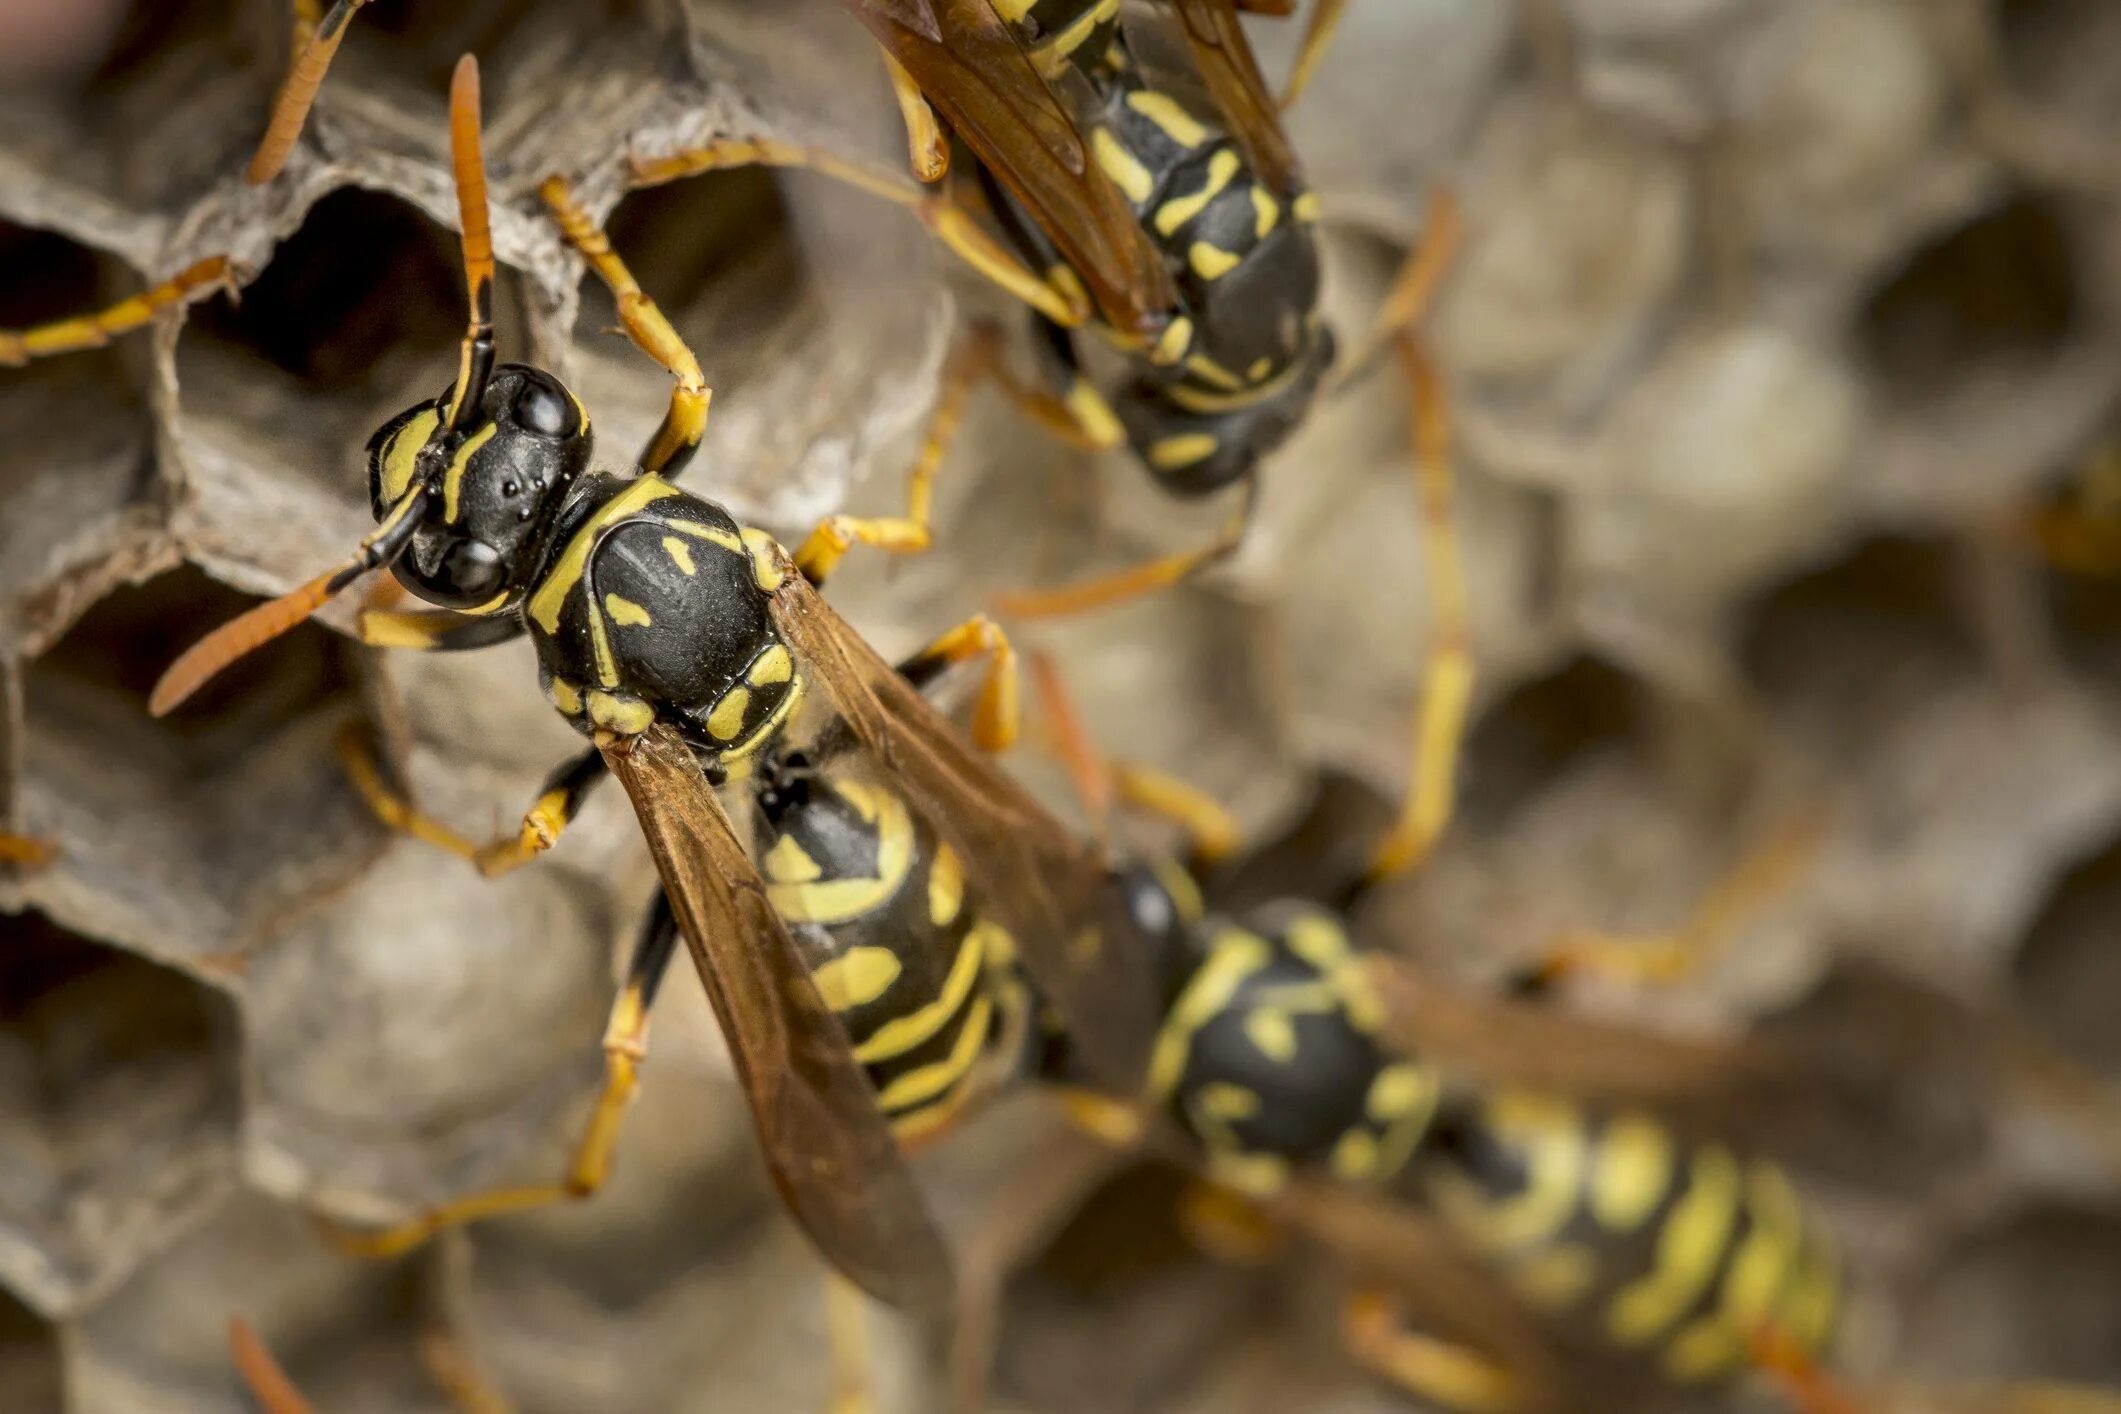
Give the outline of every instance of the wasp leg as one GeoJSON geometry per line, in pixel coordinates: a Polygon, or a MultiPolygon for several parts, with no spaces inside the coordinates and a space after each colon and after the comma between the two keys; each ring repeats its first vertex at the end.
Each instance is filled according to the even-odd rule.
{"type": "Polygon", "coordinates": [[[993,597],[995,611],[1009,618],[1029,619],[1066,617],[1101,610],[1175,586],[1239,550],[1257,500],[1256,475],[1244,478],[1241,504],[1213,541],[1201,548],[1153,559],[1112,573],[1045,590],[1006,591],[993,597]]]}
{"type": "Polygon", "coordinates": [[[622,324],[631,340],[672,375],[675,380],[667,413],[638,462],[643,472],[675,477],[692,455],[703,436],[712,395],[695,355],[655,303],[642,290],[601,229],[578,202],[564,180],[556,175],[543,182],[538,190],[563,232],[614,294],[622,324]]]}
{"type": "Polygon", "coordinates": [[[1064,1115],[1077,1129],[1113,1149],[1128,1149],[1138,1143],[1145,1129],[1143,1117],[1134,1105],[1096,1091],[1072,1087],[1055,1087],[1054,1092],[1064,1115]]]}
{"type": "Polygon", "coordinates": [[[1001,627],[984,616],[975,616],[949,629],[897,667],[901,675],[918,684],[945,668],[982,657],[988,662],[975,706],[974,740],[984,751],[997,752],[1011,748],[1019,737],[1021,721],[1020,676],[1016,651],[1001,627]]]}
{"type": "Polygon", "coordinates": [[[1287,1248],[1287,1233],[1260,1206],[1224,1186],[1203,1180],[1188,1182],[1179,1199],[1177,1218],[1181,1230],[1196,1249],[1217,1261],[1233,1266],[1260,1266],[1277,1259],[1287,1248]]]}
{"type": "Polygon", "coordinates": [[[1309,85],[1344,16],[1347,0],[1316,0],[1306,25],[1297,56],[1280,100],[1281,107],[1285,112],[1294,105],[1309,85]]]}
{"type": "Polygon", "coordinates": [[[338,749],[346,775],[383,825],[470,861],[488,878],[505,874],[554,846],[593,788],[605,778],[607,770],[602,753],[593,747],[563,762],[548,775],[533,805],[525,812],[518,833],[479,844],[421,811],[384,780],[364,730],[351,725],[339,736],[338,749]]]}
{"type": "Polygon", "coordinates": [[[1492,1359],[1468,1347],[1406,1328],[1398,1301],[1383,1289],[1365,1288],[1351,1293],[1343,1310],[1343,1342],[1353,1358],[1373,1374],[1419,1397],[1450,1408],[1471,1411],[1506,1411],[1518,1407],[1518,1382],[1492,1359]]]}
{"type": "Polygon", "coordinates": [[[328,12],[319,13],[315,0],[294,0],[293,59],[276,100],[266,132],[246,171],[246,180],[254,186],[268,182],[281,171],[292,152],[331,61],[354,14],[368,0],[336,0],[328,12]]]}
{"type": "Polygon", "coordinates": [[[921,182],[933,184],[948,175],[950,154],[948,139],[933,110],[910,73],[887,51],[883,56],[893,92],[906,130],[910,169],[921,182]]]}
{"type": "Polygon", "coordinates": [[[1451,457],[1449,407],[1436,368],[1419,341],[1404,332],[1395,343],[1410,387],[1421,526],[1431,614],[1430,638],[1415,722],[1409,780],[1400,818],[1374,851],[1366,877],[1374,882],[1413,870],[1424,860],[1447,826],[1455,803],[1457,769],[1475,672],[1466,629],[1466,593],[1453,507],[1455,475],[1451,457]]]}
{"type": "Polygon", "coordinates": [[[1242,845],[1242,832],[1231,812],[1212,796],[1178,777],[1139,763],[1120,761],[1113,764],[1113,777],[1119,799],[1130,806],[1161,817],[1179,826],[1187,836],[1189,861],[1196,866],[1210,866],[1234,855],[1242,845]]]}
{"type": "Polygon", "coordinates": [[[1402,332],[1420,325],[1454,259],[1461,235],[1461,211],[1454,192],[1440,186],[1431,195],[1420,239],[1401,266],[1368,329],[1343,356],[1330,386],[1337,390],[1361,377],[1380,353],[1402,332]]]}
{"type": "Polygon", "coordinates": [[[1691,916],[1674,929],[1659,933],[1621,934],[1592,930],[1572,931],[1551,942],[1527,974],[1519,978],[1520,990],[1536,991],[1568,975],[1591,973],[1643,983],[1667,984],[1682,981],[1715,955],[1752,915],[1786,887],[1817,850],[1820,830],[1815,822],[1803,821],[1786,827],[1742,857],[1699,901],[1691,916]]]}
{"type": "Polygon", "coordinates": [[[230,1316],[228,1334],[232,1362],[251,1399],[264,1414],[311,1414],[312,1407],[250,1324],[242,1316],[230,1316]]]}
{"type": "Polygon", "coordinates": [[[1091,314],[1086,296],[1076,290],[1065,290],[1033,270],[983,226],[951,194],[926,192],[883,176],[817,148],[766,139],[725,138],[651,159],[634,159],[632,169],[635,186],[653,185],[711,171],[757,166],[808,170],[857,188],[907,209],[941,242],[980,275],[1058,323],[1071,327],[1082,324],[1091,314]]]}
{"type": "Polygon", "coordinates": [[[511,1414],[513,1406],[454,1333],[440,1326],[434,1326],[423,1333],[418,1342],[418,1352],[421,1365],[455,1408],[467,1414],[511,1414]]]}
{"type": "Polygon", "coordinates": [[[1820,1367],[1815,1357],[1800,1343],[1786,1333],[1771,1327],[1756,1334],[1750,1341],[1752,1363],[1775,1389],[1782,1393],[1799,1414],[1860,1414],[1862,1406],[1845,1394],[1820,1367]]]}
{"type": "Polygon", "coordinates": [[[372,646],[427,651],[466,651],[491,646],[518,636],[524,631],[522,622],[515,614],[473,615],[444,610],[412,610],[406,611],[366,608],[356,618],[359,641],[372,646]]]}
{"type": "Polygon", "coordinates": [[[32,836],[0,832],[0,863],[26,869],[40,869],[48,866],[56,857],[56,848],[47,841],[32,836]]]}
{"type": "Polygon", "coordinates": [[[17,367],[37,358],[103,347],[115,337],[147,325],[161,310],[202,299],[217,289],[235,289],[232,267],[226,256],[214,256],[200,261],[157,285],[98,311],[19,330],[0,329],[0,367],[17,367]]]}
{"type": "Polygon", "coordinates": [[[874,1407],[871,1395],[871,1359],[867,1297],[855,1286],[833,1272],[823,1277],[825,1318],[832,1377],[831,1414],[869,1414],[874,1407]]]}
{"type": "Polygon", "coordinates": [[[326,1223],[326,1232],[337,1247],[353,1256],[392,1258],[419,1246],[443,1230],[482,1219],[593,1196],[607,1180],[620,1127],[637,1088],[639,1071],[647,1052],[649,1011],[677,944],[678,932],[667,898],[659,893],[639,936],[622,989],[612,1007],[603,1041],[606,1078],[563,1180],[558,1183],[501,1188],[465,1196],[431,1210],[409,1222],[382,1229],[354,1230],[326,1223]]]}

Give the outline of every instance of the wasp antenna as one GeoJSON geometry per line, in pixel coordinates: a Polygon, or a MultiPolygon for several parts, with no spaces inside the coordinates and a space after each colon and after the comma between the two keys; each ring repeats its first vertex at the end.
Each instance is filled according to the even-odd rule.
{"type": "Polygon", "coordinates": [[[1074,790],[1089,819],[1092,830],[1100,841],[1108,841],[1114,794],[1113,771],[1100,752],[1069,695],[1056,661],[1048,651],[1039,648],[1029,654],[1030,672],[1052,743],[1067,771],[1074,790]]]}
{"type": "Polygon", "coordinates": [[[481,92],[476,57],[466,53],[460,58],[452,76],[450,96],[450,134],[452,166],[462,231],[461,244],[469,313],[455,393],[445,424],[453,430],[463,431],[477,410],[493,365],[492,286],[495,272],[486,174],[483,161],[480,119],[481,92]]]}
{"type": "Polygon", "coordinates": [[[336,0],[297,53],[277,99],[265,134],[246,171],[246,181],[255,186],[271,181],[283,168],[294,147],[329,66],[355,12],[368,0],[336,0]]]}
{"type": "Polygon", "coordinates": [[[239,1315],[231,1315],[228,1336],[233,1361],[240,1376],[259,1407],[269,1414],[311,1414],[312,1407],[299,1391],[249,1323],[239,1315]]]}

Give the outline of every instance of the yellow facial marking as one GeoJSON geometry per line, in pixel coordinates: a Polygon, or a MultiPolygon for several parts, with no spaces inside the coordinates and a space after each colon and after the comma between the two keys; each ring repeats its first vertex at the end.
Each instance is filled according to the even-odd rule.
{"type": "Polygon", "coordinates": [[[961,862],[955,852],[946,845],[938,845],[928,871],[928,908],[931,922],[939,927],[950,923],[957,915],[963,903],[964,879],[961,862]]]}
{"type": "Polygon", "coordinates": [[[1197,216],[1224,190],[1240,171],[1241,163],[1237,154],[1228,148],[1215,153],[1210,160],[1207,172],[1200,187],[1193,192],[1172,198],[1161,205],[1154,214],[1153,222],[1160,234],[1169,237],[1197,216]]]}
{"type": "Polygon", "coordinates": [[[439,410],[430,407],[416,415],[395,434],[383,452],[381,482],[384,499],[388,502],[395,502],[411,486],[418,453],[439,426],[439,410]]]}
{"type": "Polygon", "coordinates": [[[1203,241],[1197,241],[1191,244],[1188,254],[1189,263],[1195,272],[1206,280],[1216,280],[1241,264],[1242,256],[1225,250],[1203,241]]]}
{"type": "Polygon", "coordinates": [[[875,1001],[889,990],[902,973],[902,962],[890,949],[876,946],[859,946],[814,968],[812,975],[819,992],[829,1008],[835,1012],[845,1012],[875,1001]]]}
{"type": "Polygon", "coordinates": [[[747,687],[739,686],[731,689],[718,701],[708,716],[707,724],[710,734],[719,741],[734,741],[743,731],[750,709],[751,692],[747,687]]]}
{"type": "Polygon", "coordinates": [[[655,501],[679,495],[678,489],[659,478],[647,475],[632,483],[604,505],[572,536],[551,570],[530,599],[527,608],[530,616],[547,634],[556,634],[567,597],[579,582],[590,552],[605,529],[655,501]]]}
{"type": "Polygon", "coordinates": [[[964,1079],[982,1052],[990,1033],[993,1017],[992,1000],[983,995],[974,999],[966,1015],[966,1020],[948,1055],[944,1058],[897,1076],[882,1088],[878,1096],[879,1105],[888,1112],[910,1108],[943,1093],[964,1079]]]}
{"type": "Polygon", "coordinates": [[[1213,435],[1202,433],[1189,433],[1161,439],[1151,444],[1147,450],[1147,457],[1153,467],[1165,470],[1174,470],[1197,463],[1213,453],[1218,445],[1213,435]]]}
{"type": "Polygon", "coordinates": [[[852,1050],[856,1060],[866,1065],[901,1055],[932,1039],[961,1010],[976,985],[986,959],[986,945],[991,933],[981,926],[967,931],[937,997],[916,1009],[883,1024],[852,1050]]]}
{"type": "Polygon", "coordinates": [[[690,577],[696,573],[696,565],[692,558],[689,548],[678,536],[665,536],[660,543],[680,572],[690,577]]]}
{"type": "Polygon", "coordinates": [[[1592,1216],[1600,1226],[1612,1232],[1631,1232],[1644,1222],[1664,1198],[1671,1180],[1675,1145],[1669,1133],[1653,1120],[1626,1114],[1608,1123],[1599,1139],[1590,1181],[1589,1204],[1592,1216]]]}
{"type": "Polygon", "coordinates": [[[650,626],[652,621],[649,613],[643,606],[608,591],[604,600],[606,612],[614,623],[624,626],[650,626]]]}
{"type": "Polygon", "coordinates": [[[654,711],[651,705],[638,699],[622,698],[600,690],[591,690],[588,694],[587,703],[591,720],[596,725],[623,736],[637,735],[647,730],[654,720],[654,711]]]}
{"type": "Polygon", "coordinates": [[[1092,152],[1099,166],[1130,200],[1138,205],[1147,201],[1154,192],[1154,178],[1147,168],[1105,128],[1097,127],[1091,135],[1092,152]]]}
{"type": "Polygon", "coordinates": [[[1298,1041],[1292,1017],[1284,1012],[1258,1007],[1247,1014],[1242,1024],[1246,1037],[1260,1053],[1278,1064],[1288,1065],[1296,1058],[1298,1041]]]}
{"type": "Polygon", "coordinates": [[[547,685],[548,698],[560,712],[568,716],[577,716],[583,711],[583,703],[580,691],[575,685],[562,678],[553,677],[547,685]]]}
{"type": "Polygon", "coordinates": [[[1255,215],[1255,240],[1264,240],[1273,230],[1280,220],[1280,203],[1261,186],[1255,184],[1249,189],[1255,215]]]}
{"type": "Polygon", "coordinates": [[[782,835],[766,853],[763,860],[764,872],[770,881],[781,884],[805,884],[820,879],[823,870],[792,833],[782,835]]]}
{"type": "Polygon", "coordinates": [[[1690,1167],[1690,1184],[1658,1232],[1652,1270],[1617,1293],[1609,1306],[1608,1327],[1615,1341],[1637,1346],[1655,1339],[1697,1301],[1715,1275],[1737,1214],[1741,1178],[1736,1161],[1721,1148],[1709,1147],[1697,1152],[1690,1167]]]}
{"type": "Polygon", "coordinates": [[[1153,123],[1177,144],[1188,149],[1200,146],[1208,136],[1208,129],[1176,102],[1165,94],[1148,90],[1138,90],[1128,94],[1126,101],[1129,107],[1153,123]]]}
{"type": "Polygon", "coordinates": [[[444,475],[444,520],[450,523],[456,522],[459,516],[460,497],[462,481],[473,455],[493,438],[498,425],[489,421],[463,441],[451,461],[444,475]]]}

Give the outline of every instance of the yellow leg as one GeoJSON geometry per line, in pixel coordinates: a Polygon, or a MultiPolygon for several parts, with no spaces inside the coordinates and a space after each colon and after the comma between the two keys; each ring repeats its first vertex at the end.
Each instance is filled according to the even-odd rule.
{"type": "Polygon", "coordinates": [[[975,616],[951,628],[898,667],[901,673],[917,677],[935,669],[985,657],[988,665],[975,706],[973,739],[984,751],[997,752],[1008,750],[1019,739],[1021,723],[1020,676],[1016,651],[1001,627],[983,616],[975,616]]]}
{"type": "Polygon", "coordinates": [[[907,135],[910,168],[918,180],[932,184],[948,174],[950,152],[947,138],[932,109],[913,78],[893,56],[886,52],[883,57],[907,135]]]}
{"type": "Polygon", "coordinates": [[[1402,265],[1369,328],[1342,359],[1331,386],[1338,387],[1360,376],[1384,347],[1404,331],[1417,326],[1422,321],[1452,263],[1462,234],[1461,211],[1454,192],[1441,186],[1431,194],[1420,240],[1402,265]]]}
{"type": "Polygon", "coordinates": [[[1113,776],[1119,798],[1130,806],[1156,814],[1182,827],[1188,837],[1190,856],[1195,863],[1204,865],[1219,862],[1235,854],[1242,843],[1242,834],[1233,816],[1220,802],[1186,781],[1139,763],[1114,762],[1113,776]]]}
{"type": "Polygon", "coordinates": [[[1281,107],[1285,111],[1292,107],[1309,85],[1344,15],[1347,0],[1315,0],[1295,62],[1281,98],[1281,107]]]}
{"type": "Polygon", "coordinates": [[[48,866],[56,857],[56,848],[47,841],[29,836],[0,832],[0,864],[11,865],[26,869],[40,869],[48,866]]]}
{"type": "Polygon", "coordinates": [[[353,1256],[388,1259],[412,1250],[445,1229],[487,1218],[593,1196],[607,1180],[622,1121],[637,1089],[639,1070],[646,1057],[650,1008],[663,973],[676,947],[677,930],[667,904],[660,896],[637,945],[626,981],[612,1008],[602,1044],[605,1057],[605,1080],[593,1111],[562,1182],[487,1190],[437,1207],[408,1222],[381,1229],[357,1230],[326,1223],[325,1233],[339,1249],[353,1256]]]}
{"type": "Polygon", "coordinates": [[[230,1316],[228,1334],[232,1361],[252,1400],[264,1414],[312,1414],[312,1407],[250,1324],[242,1316],[230,1316]]]}
{"type": "Polygon", "coordinates": [[[279,173],[292,151],[331,62],[355,13],[368,0],[336,0],[329,11],[320,14],[315,0],[296,0],[294,7],[294,58],[275,102],[268,128],[246,171],[246,181],[255,186],[269,181],[279,173]]]}
{"type": "Polygon", "coordinates": [[[1351,1355],[1370,1372],[1417,1396],[1451,1408],[1470,1411],[1506,1411],[1518,1408],[1520,1395],[1515,1379],[1491,1359],[1467,1347],[1406,1329],[1398,1303],[1386,1292],[1368,1289],[1352,1293],[1343,1312],[1343,1339],[1351,1355]]]}
{"type": "Polygon", "coordinates": [[[908,209],[933,235],[981,275],[1066,328],[1082,324],[1091,314],[1087,298],[1080,290],[1061,288],[1031,269],[951,198],[914,189],[819,149],[767,139],[730,139],[633,162],[634,185],[653,185],[711,171],[757,166],[808,170],[858,188],[908,209]]]}
{"type": "Polygon", "coordinates": [[[1690,918],[1669,932],[1642,934],[1617,934],[1594,930],[1580,930],[1562,935],[1551,943],[1531,976],[1535,982],[1549,982],[1569,974],[1592,973],[1657,984],[1681,981],[1714,955],[1754,912],[1787,887],[1796,873],[1811,859],[1819,843],[1819,828],[1811,821],[1789,825],[1749,853],[1705,894],[1690,918]]]}
{"type": "Polygon", "coordinates": [[[992,599],[994,610],[1005,617],[1030,620],[1073,616],[1105,609],[1170,588],[1234,553],[1241,545],[1256,499],[1256,480],[1246,479],[1240,507],[1212,542],[1196,550],[1156,558],[1118,571],[1050,589],[1002,592],[992,599]]]}
{"type": "Polygon", "coordinates": [[[511,1414],[513,1406],[452,1332],[438,1326],[424,1332],[419,1341],[419,1356],[422,1365],[453,1406],[465,1414],[511,1414]]]}
{"type": "Polygon", "coordinates": [[[1451,458],[1448,407],[1437,373],[1419,342],[1404,333],[1396,343],[1412,394],[1416,466],[1431,620],[1423,687],[1416,714],[1409,781],[1399,820],[1374,852],[1367,876],[1376,881],[1413,870],[1425,859],[1447,827],[1455,802],[1457,769],[1475,673],[1466,628],[1466,594],[1453,508],[1455,477],[1451,458]]]}
{"type": "Polygon", "coordinates": [[[1847,1397],[1819,1366],[1815,1358],[1799,1343],[1771,1327],[1758,1332],[1749,1343],[1752,1363],[1800,1414],[1862,1414],[1861,1406],[1847,1397]]]}
{"type": "Polygon", "coordinates": [[[474,842],[444,823],[424,813],[384,780],[364,729],[352,724],[338,737],[337,747],[345,773],[381,824],[472,862],[486,877],[499,877],[554,846],[592,788],[604,777],[602,754],[593,748],[569,759],[550,774],[516,834],[502,836],[484,843],[474,842]]]}
{"type": "Polygon", "coordinates": [[[712,395],[696,357],[662,312],[642,290],[601,229],[573,196],[565,181],[556,175],[543,182],[538,191],[565,235],[614,294],[623,326],[634,344],[672,374],[674,384],[666,416],[639,459],[641,469],[652,474],[674,474],[693,453],[704,433],[712,395]]]}
{"type": "Polygon", "coordinates": [[[830,1408],[833,1414],[869,1414],[873,1406],[870,1393],[871,1377],[867,1298],[856,1286],[831,1272],[823,1278],[827,1334],[833,1380],[830,1408]]]}
{"type": "Polygon", "coordinates": [[[0,330],[0,367],[18,367],[33,359],[106,346],[115,337],[143,327],[164,309],[198,300],[218,289],[234,290],[234,274],[226,256],[207,257],[157,285],[99,311],[20,330],[0,330]]]}
{"type": "Polygon", "coordinates": [[[1055,1093],[1065,1116],[1076,1128],[1107,1146],[1117,1149],[1130,1149],[1139,1142],[1145,1128],[1143,1117],[1135,1106],[1095,1091],[1061,1087],[1055,1093]]]}
{"type": "Polygon", "coordinates": [[[1198,1180],[1187,1185],[1179,1200],[1178,1223],[1193,1247],[1218,1261],[1235,1266],[1259,1266],[1278,1258],[1287,1247],[1287,1233],[1255,1202],[1219,1184],[1198,1180]]]}

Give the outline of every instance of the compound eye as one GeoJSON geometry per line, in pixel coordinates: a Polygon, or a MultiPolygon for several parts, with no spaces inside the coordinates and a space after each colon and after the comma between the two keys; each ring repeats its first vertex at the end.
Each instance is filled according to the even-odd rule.
{"type": "Polygon", "coordinates": [[[513,419],[519,427],[545,437],[562,438],[574,435],[579,429],[579,418],[573,401],[555,380],[537,370],[525,369],[521,386],[515,396],[512,412],[513,419]]]}
{"type": "Polygon", "coordinates": [[[452,542],[444,553],[433,577],[434,586],[458,606],[476,605],[492,599],[503,589],[507,578],[506,564],[500,553],[487,543],[474,539],[463,539],[452,542]]]}

